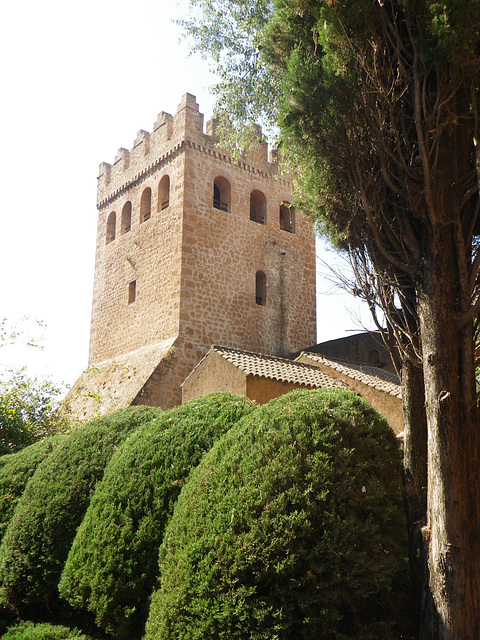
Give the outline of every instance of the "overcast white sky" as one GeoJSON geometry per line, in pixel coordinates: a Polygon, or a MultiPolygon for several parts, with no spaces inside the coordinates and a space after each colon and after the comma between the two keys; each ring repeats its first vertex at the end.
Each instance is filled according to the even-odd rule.
{"type": "MultiPolygon", "coordinates": [[[[0,364],[18,368],[26,365],[33,375],[43,374],[71,384],[87,365],[96,231],[96,179],[100,162],[112,162],[119,147],[131,148],[138,129],[151,130],[159,111],[174,113],[182,95],[187,91],[195,95],[206,120],[212,115],[213,100],[207,88],[214,82],[205,63],[196,57],[188,57],[188,43],[179,43],[181,33],[171,20],[179,17],[186,6],[169,0],[86,0],[76,4],[64,0],[19,0],[3,3],[0,31],[1,86],[0,117],[0,165],[1,187],[0,268],[1,277],[0,316],[15,322],[26,316],[43,322],[44,351],[2,347],[0,364]]],[[[353,298],[331,294],[331,284],[322,280],[318,284],[318,333],[321,341],[343,336],[362,329],[350,312],[356,308],[353,298]]],[[[362,313],[363,324],[369,323],[368,313],[362,313]]]]}

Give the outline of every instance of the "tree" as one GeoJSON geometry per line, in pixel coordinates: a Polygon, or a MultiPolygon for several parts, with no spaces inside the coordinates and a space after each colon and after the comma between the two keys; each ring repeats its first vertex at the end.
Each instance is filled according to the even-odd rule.
{"type": "Polygon", "coordinates": [[[66,431],[69,426],[68,413],[58,411],[58,398],[62,394],[62,390],[49,380],[29,377],[25,370],[13,372],[7,380],[0,380],[0,455],[15,452],[47,436],[66,431]]]}
{"type": "MultiPolygon", "coordinates": [[[[62,388],[48,379],[29,376],[25,368],[18,370],[13,370],[3,365],[0,369],[0,455],[13,453],[47,436],[66,431],[69,427],[68,409],[59,410],[59,399],[63,393],[62,388]]],[[[32,323],[27,316],[16,322],[9,322],[8,318],[2,317],[0,321],[0,348],[16,347],[20,345],[33,348],[42,349],[42,337],[35,334],[35,328],[44,327],[43,323],[39,321],[32,323]]]]}
{"type": "Polygon", "coordinates": [[[476,385],[476,346],[479,327],[479,195],[480,173],[479,129],[480,43],[480,2],[476,0],[254,0],[246,4],[238,0],[190,0],[196,13],[185,23],[196,48],[213,57],[222,78],[217,90],[224,110],[233,107],[233,117],[242,115],[242,105],[232,95],[238,85],[241,99],[250,106],[244,112],[278,120],[283,151],[300,171],[298,200],[339,248],[350,254],[358,280],[358,288],[373,307],[380,304],[387,321],[386,336],[402,375],[406,427],[405,472],[413,557],[420,557],[418,594],[421,606],[420,638],[480,638],[480,542],[479,413],[476,385]],[[264,96],[270,95],[267,107],[242,77],[242,55],[250,63],[244,68],[252,83],[258,78],[264,96]],[[234,34],[246,52],[230,44],[234,34]]]}

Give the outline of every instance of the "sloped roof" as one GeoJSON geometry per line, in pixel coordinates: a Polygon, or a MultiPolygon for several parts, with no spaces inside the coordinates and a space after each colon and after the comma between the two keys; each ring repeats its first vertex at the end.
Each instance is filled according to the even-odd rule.
{"type": "Polygon", "coordinates": [[[142,347],[133,351],[88,367],[75,383],[63,402],[67,405],[73,417],[81,421],[88,420],[98,415],[103,415],[118,409],[127,407],[131,404],[174,343],[176,338],[174,337],[160,342],[142,347]]]}
{"type": "Polygon", "coordinates": [[[214,345],[211,350],[217,353],[245,373],[256,376],[315,388],[327,387],[332,388],[346,388],[346,385],[322,372],[314,366],[283,358],[214,345]]]}
{"type": "Polygon", "coordinates": [[[315,363],[321,364],[377,390],[382,391],[398,398],[401,398],[401,390],[399,378],[394,374],[374,366],[331,359],[316,353],[306,352],[302,352],[298,358],[305,357],[315,363]]]}

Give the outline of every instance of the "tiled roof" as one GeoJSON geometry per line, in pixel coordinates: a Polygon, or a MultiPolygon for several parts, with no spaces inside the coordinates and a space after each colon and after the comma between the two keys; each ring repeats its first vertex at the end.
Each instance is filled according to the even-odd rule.
{"type": "Polygon", "coordinates": [[[315,388],[327,387],[332,388],[346,388],[346,385],[322,372],[317,367],[274,356],[265,355],[214,345],[212,349],[235,366],[247,374],[315,388]]]}
{"type": "Polygon", "coordinates": [[[316,353],[303,352],[299,357],[306,357],[313,362],[317,362],[353,379],[363,383],[371,387],[399,398],[401,398],[401,389],[398,377],[394,374],[374,366],[331,359],[316,353]]]}

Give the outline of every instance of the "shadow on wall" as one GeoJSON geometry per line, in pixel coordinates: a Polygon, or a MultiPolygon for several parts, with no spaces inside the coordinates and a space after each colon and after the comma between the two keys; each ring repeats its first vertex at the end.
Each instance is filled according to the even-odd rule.
{"type": "Polygon", "coordinates": [[[305,350],[314,353],[318,353],[327,357],[345,361],[365,364],[379,368],[392,373],[396,373],[390,354],[383,342],[379,332],[365,332],[321,343],[305,350]]]}

